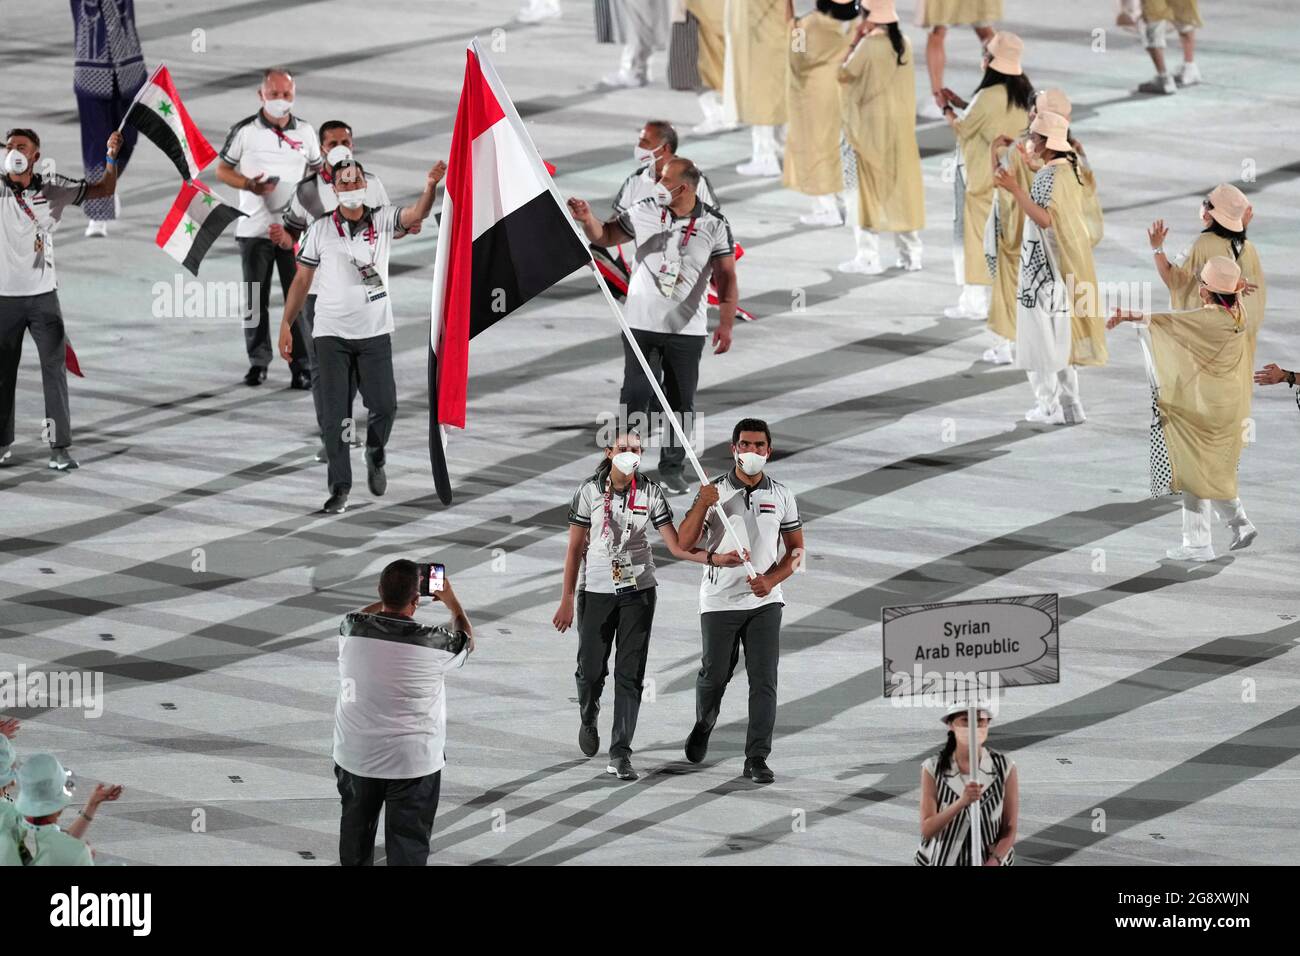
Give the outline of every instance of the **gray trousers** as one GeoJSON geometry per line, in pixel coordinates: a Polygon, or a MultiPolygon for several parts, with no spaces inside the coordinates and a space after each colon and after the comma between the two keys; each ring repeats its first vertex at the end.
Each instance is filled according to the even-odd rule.
{"type": "Polygon", "coordinates": [[[11,445],[15,437],[16,384],[25,332],[29,331],[37,347],[41,365],[45,416],[54,429],[48,436],[52,448],[68,448],[71,444],[70,415],[65,354],[66,342],[64,324],[56,291],[30,296],[0,296],[0,447],[11,445]]]}
{"type": "Polygon", "coordinates": [[[431,836],[439,800],[441,771],[414,779],[379,779],[354,775],[335,764],[336,782],[341,801],[339,853],[341,866],[372,866],[374,862],[374,846],[381,809],[385,819],[385,849],[387,866],[426,866],[429,853],[431,836]]]}
{"type": "Polygon", "coordinates": [[[382,466],[385,460],[384,449],[391,432],[397,409],[396,389],[393,371],[390,335],[383,335],[360,339],[347,339],[331,336],[318,336],[314,340],[323,426],[323,441],[328,457],[328,489],[350,491],[352,481],[348,433],[353,425],[350,415],[352,382],[358,388],[369,412],[366,445],[376,464],[382,466]]]}
{"type": "MultiPolygon", "coordinates": [[[[272,281],[278,271],[282,293],[286,297],[296,272],[294,250],[280,248],[268,238],[250,238],[237,239],[245,288],[244,303],[247,311],[244,317],[244,337],[250,365],[268,368],[273,357],[273,344],[270,333],[270,301],[272,281]]],[[[296,321],[293,326],[293,359],[290,363],[291,372],[296,373],[307,368],[306,345],[302,340],[303,332],[296,321]]]]}
{"type": "MultiPolygon", "coordinates": [[[[324,436],[324,413],[321,390],[319,386],[314,335],[314,316],[316,295],[308,295],[295,327],[300,323],[305,357],[305,366],[311,378],[311,389],[319,435],[324,436]]],[[[357,393],[356,381],[354,376],[350,383],[347,418],[352,419],[352,405],[357,393]]],[[[295,341],[295,356],[298,345],[295,341]]]]}
{"type": "Polygon", "coordinates": [[[740,649],[744,646],[746,670],[749,684],[748,727],[745,749],[745,758],[766,757],[770,754],[777,707],[777,682],[780,628],[783,608],[782,604],[767,604],[751,610],[707,612],[701,614],[702,644],[702,662],[697,678],[697,722],[710,732],[716,723],[725,689],[737,666],[740,649]]]}

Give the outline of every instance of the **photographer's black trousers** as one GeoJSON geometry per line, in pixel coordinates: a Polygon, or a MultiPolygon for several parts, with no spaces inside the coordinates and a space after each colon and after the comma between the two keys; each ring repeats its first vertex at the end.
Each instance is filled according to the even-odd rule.
{"type": "Polygon", "coordinates": [[[354,775],[335,764],[337,787],[341,798],[340,841],[340,866],[371,866],[374,862],[374,847],[379,817],[382,809],[385,817],[385,847],[388,866],[425,866],[439,798],[441,769],[423,777],[408,779],[381,779],[354,775]]]}
{"type": "Polygon", "coordinates": [[[614,716],[609,755],[611,760],[631,755],[631,745],[638,717],[656,599],[655,587],[617,595],[580,590],[576,603],[579,643],[575,676],[582,724],[594,724],[597,719],[611,651],[616,643],[614,716]]]}

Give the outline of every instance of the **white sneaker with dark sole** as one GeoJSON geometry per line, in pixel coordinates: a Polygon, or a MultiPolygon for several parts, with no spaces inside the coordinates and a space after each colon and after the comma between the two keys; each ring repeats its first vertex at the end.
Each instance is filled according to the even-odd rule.
{"type": "Polygon", "coordinates": [[[1029,422],[1039,424],[1064,425],[1066,421],[1063,408],[1059,405],[1051,412],[1044,411],[1041,407],[1036,405],[1025,413],[1024,419],[1029,422]]]}
{"type": "Polygon", "coordinates": [[[1170,559],[1180,561],[1203,563],[1215,560],[1215,556],[1212,546],[1196,547],[1180,546],[1180,547],[1168,549],[1165,555],[1170,559]]]}
{"type": "Polygon", "coordinates": [[[1230,550],[1241,550],[1250,546],[1257,536],[1257,531],[1256,527],[1252,525],[1248,525],[1243,529],[1234,529],[1234,534],[1233,539],[1230,545],[1230,550]]]}

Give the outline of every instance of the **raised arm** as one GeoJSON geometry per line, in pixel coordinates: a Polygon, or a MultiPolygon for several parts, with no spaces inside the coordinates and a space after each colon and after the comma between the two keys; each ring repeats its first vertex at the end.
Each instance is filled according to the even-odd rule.
{"type": "Polygon", "coordinates": [[[994,171],[994,182],[996,186],[1003,189],[1012,195],[1026,215],[1031,219],[1041,228],[1046,229],[1051,227],[1051,216],[1048,210],[1034,202],[1028,193],[1009,170],[998,166],[994,171]]]}
{"type": "Polygon", "coordinates": [[[107,140],[105,170],[103,177],[96,183],[88,186],[83,197],[87,200],[111,197],[115,192],[118,175],[116,159],[122,143],[122,135],[115,130],[107,140]]]}
{"type": "Polygon", "coordinates": [[[570,197],[568,204],[571,215],[580,224],[587,239],[592,244],[604,247],[617,245],[628,241],[633,237],[621,227],[617,218],[604,223],[596,217],[585,200],[570,197]]]}
{"type": "Polygon", "coordinates": [[[402,208],[399,214],[399,221],[402,229],[408,231],[422,223],[431,214],[437,185],[442,179],[446,172],[446,162],[438,160],[430,170],[426,180],[426,186],[418,200],[412,205],[402,208]]]}

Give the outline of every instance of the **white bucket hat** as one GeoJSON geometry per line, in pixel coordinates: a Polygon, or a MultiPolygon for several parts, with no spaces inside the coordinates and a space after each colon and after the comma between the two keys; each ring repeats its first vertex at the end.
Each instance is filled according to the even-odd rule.
{"type": "Polygon", "coordinates": [[[1016,34],[1004,31],[996,33],[987,45],[991,68],[1002,74],[1018,76],[1023,74],[1021,63],[1024,45],[1022,39],[1016,34]]]}
{"type": "Polygon", "coordinates": [[[44,817],[60,812],[71,802],[75,782],[72,773],[64,768],[56,756],[48,753],[36,753],[25,759],[18,772],[19,794],[15,803],[20,816],[32,818],[44,817]]]}
{"type": "MultiPolygon", "coordinates": [[[[957,716],[967,714],[969,710],[969,703],[963,702],[961,703],[954,703],[947,708],[942,718],[942,722],[946,725],[950,724],[957,716]]],[[[986,717],[991,721],[993,718],[992,708],[987,702],[978,702],[976,705],[978,713],[986,717]]]]}

